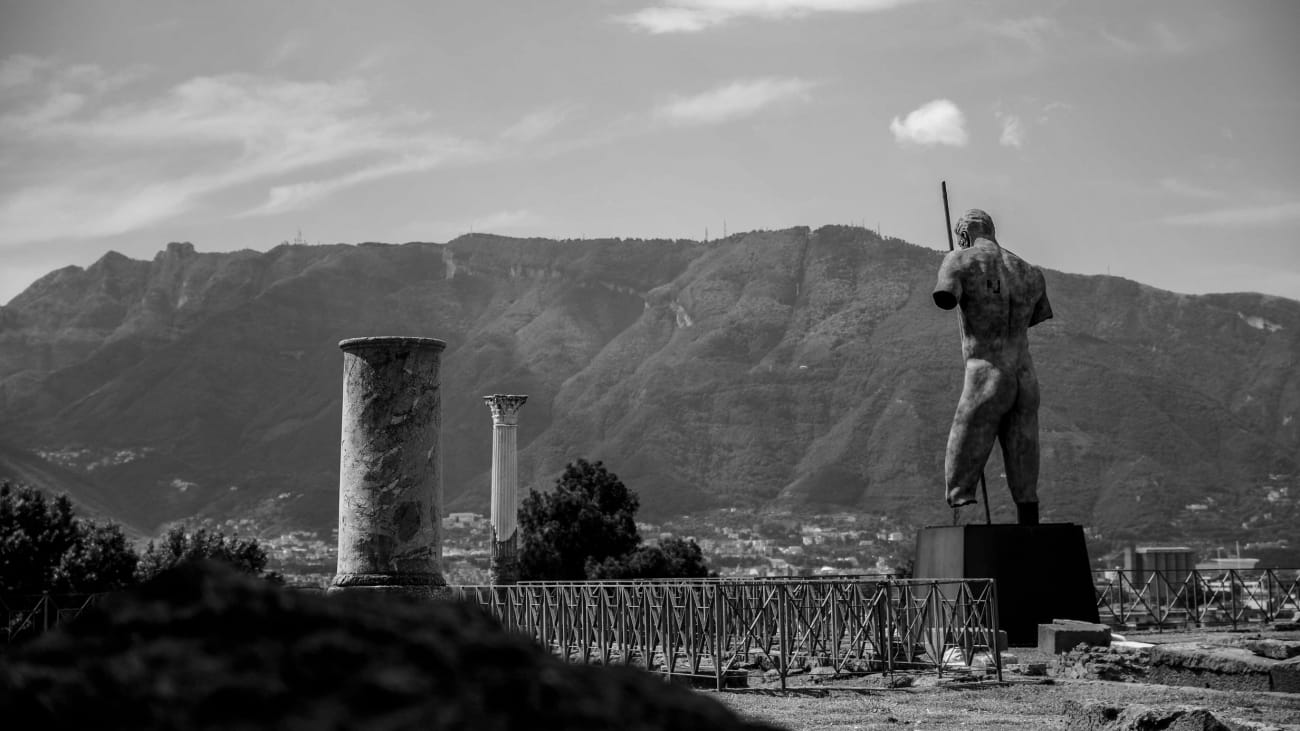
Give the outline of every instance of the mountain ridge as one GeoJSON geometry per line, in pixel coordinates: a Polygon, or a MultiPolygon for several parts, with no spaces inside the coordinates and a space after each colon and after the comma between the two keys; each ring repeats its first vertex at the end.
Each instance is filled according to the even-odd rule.
{"type": "MultiPolygon", "coordinates": [[[[144,527],[187,516],[258,515],[277,525],[325,528],[335,519],[340,339],[395,332],[444,338],[444,480],[448,510],[486,506],[491,420],[478,397],[493,392],[530,393],[520,424],[520,486],[545,487],[569,459],[602,459],[640,494],[649,515],[729,505],[766,509],[890,512],[916,524],[943,520],[942,453],[962,370],[953,315],[935,309],[929,295],[942,253],[847,226],[736,233],[718,241],[608,239],[555,241],[476,234],[440,243],[280,246],[267,252],[205,253],[175,242],[146,262],[110,252],[85,270],[64,268],[40,279],[0,311],[0,438],[30,451],[123,450],[141,456],[97,469],[92,479],[118,498],[125,518],[144,527]]],[[[1273,512],[1244,531],[1265,534],[1294,512],[1300,447],[1300,302],[1256,293],[1182,295],[1124,279],[1045,271],[1056,317],[1030,331],[1041,380],[1044,517],[1083,522],[1105,536],[1141,535],[1154,529],[1223,532],[1187,506],[1207,501],[1239,523],[1273,512]]],[[[996,455],[988,467],[994,514],[1011,515],[996,455]]]]}

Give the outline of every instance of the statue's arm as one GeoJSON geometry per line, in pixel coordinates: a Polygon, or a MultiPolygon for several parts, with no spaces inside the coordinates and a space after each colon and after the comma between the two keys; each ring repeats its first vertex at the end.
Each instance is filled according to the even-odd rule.
{"type": "Polygon", "coordinates": [[[1044,278],[1041,271],[1036,271],[1039,286],[1038,288],[1040,295],[1037,301],[1029,323],[1030,327],[1038,324],[1053,317],[1052,309],[1047,295],[1044,278]]]}
{"type": "Polygon", "coordinates": [[[946,310],[950,310],[957,306],[962,294],[959,260],[961,251],[952,251],[945,257],[939,271],[936,285],[933,294],[933,300],[938,307],[946,310]]]}

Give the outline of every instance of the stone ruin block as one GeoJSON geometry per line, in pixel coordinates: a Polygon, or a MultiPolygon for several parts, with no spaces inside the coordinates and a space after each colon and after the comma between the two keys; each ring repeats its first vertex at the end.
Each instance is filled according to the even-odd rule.
{"type": "Polygon", "coordinates": [[[1055,619],[1050,624],[1038,624],[1038,649],[1042,652],[1060,654],[1068,651],[1080,644],[1085,644],[1098,647],[1109,647],[1111,640],[1111,630],[1107,625],[1080,621],[1055,619]]]}
{"type": "Polygon", "coordinates": [[[1251,638],[1241,642],[1241,646],[1257,655],[1277,660],[1288,660],[1295,657],[1300,656],[1300,640],[1282,640],[1270,638],[1251,638]]]}
{"type": "Polygon", "coordinates": [[[1231,731],[1231,727],[1227,725],[1206,708],[1185,706],[1159,708],[1137,704],[1119,707],[1100,702],[1067,701],[1065,705],[1066,731],[1137,731],[1147,729],[1168,729],[1172,731],[1231,731]]]}
{"type": "Polygon", "coordinates": [[[1279,661],[1259,656],[1244,647],[1221,646],[1195,642],[1158,644],[1151,649],[1149,680],[1155,683],[1209,688],[1223,690],[1266,692],[1273,688],[1269,673],[1279,661]]]}
{"type": "Polygon", "coordinates": [[[1300,693],[1300,656],[1276,663],[1271,669],[1270,674],[1270,684],[1272,692],[1300,693]]]}

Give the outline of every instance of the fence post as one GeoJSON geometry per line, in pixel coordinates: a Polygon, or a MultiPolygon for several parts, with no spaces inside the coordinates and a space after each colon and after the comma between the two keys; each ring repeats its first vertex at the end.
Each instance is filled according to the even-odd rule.
{"type": "Polygon", "coordinates": [[[1238,590],[1238,575],[1234,568],[1229,571],[1229,580],[1232,612],[1231,610],[1232,625],[1233,629],[1237,630],[1238,604],[1237,600],[1238,590]]]}
{"type": "Polygon", "coordinates": [[[886,669],[892,679],[894,672],[894,646],[893,637],[895,626],[897,620],[894,612],[893,599],[894,589],[892,580],[888,579],[880,586],[883,586],[886,621],[884,633],[886,656],[886,669]]]}
{"type": "Polygon", "coordinates": [[[670,682],[675,666],[675,657],[670,638],[672,631],[672,600],[670,588],[664,585],[663,598],[663,618],[664,624],[661,636],[661,643],[666,673],[665,679],[670,682]]]}
{"type": "Polygon", "coordinates": [[[1127,580],[1127,571],[1117,568],[1116,572],[1119,578],[1119,615],[1118,617],[1119,623],[1127,629],[1127,617],[1124,590],[1124,586],[1127,580]]]}
{"type": "Polygon", "coordinates": [[[997,588],[995,579],[990,579],[987,588],[987,600],[989,604],[991,621],[992,645],[998,683],[1003,682],[1003,667],[999,641],[1000,619],[998,615],[997,588]]]}
{"type": "Polygon", "coordinates": [[[653,672],[654,646],[654,628],[651,586],[647,585],[641,592],[640,601],[640,615],[642,634],[642,652],[647,671],[653,672]]]}
{"type": "Polygon", "coordinates": [[[709,588],[712,595],[714,619],[715,651],[714,658],[716,681],[716,690],[721,691],[724,685],[723,653],[725,640],[724,617],[721,594],[721,583],[713,583],[709,588]]]}
{"type": "Polygon", "coordinates": [[[1269,622],[1274,620],[1279,610],[1274,606],[1273,585],[1273,573],[1272,569],[1266,569],[1264,577],[1267,597],[1264,621],[1269,622]]]}
{"type": "Polygon", "coordinates": [[[540,585],[536,587],[534,595],[539,598],[541,627],[541,637],[542,643],[548,652],[553,652],[550,645],[551,637],[550,612],[548,612],[549,598],[548,586],[540,585]]]}
{"type": "Polygon", "coordinates": [[[787,675],[789,667],[789,645],[788,628],[789,609],[787,605],[788,594],[786,582],[782,582],[778,589],[778,624],[780,656],[779,661],[779,671],[782,691],[787,690],[787,675]]]}

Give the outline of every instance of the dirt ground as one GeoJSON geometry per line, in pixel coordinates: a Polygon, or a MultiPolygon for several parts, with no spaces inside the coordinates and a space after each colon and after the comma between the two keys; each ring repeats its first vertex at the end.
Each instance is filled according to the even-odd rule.
{"type": "Polygon", "coordinates": [[[780,725],[793,731],[829,730],[856,731],[908,728],[945,729],[1065,729],[1067,702],[1103,702],[1120,707],[1131,704],[1162,706],[1193,705],[1207,708],[1225,722],[1244,722],[1300,730],[1300,694],[1248,693],[1156,685],[1079,680],[1060,680],[1047,684],[1013,681],[1000,686],[984,684],[940,685],[900,689],[834,689],[822,692],[810,689],[729,691],[708,693],[745,717],[780,725]],[[826,693],[820,698],[810,693],[826,693]]]}
{"type": "MultiPolygon", "coordinates": [[[[751,683],[750,689],[708,693],[740,714],[797,731],[825,730],[858,731],[909,728],[944,729],[1065,729],[1067,704],[1101,702],[1119,707],[1135,704],[1155,706],[1197,706],[1207,708],[1223,721],[1242,729],[1279,728],[1300,731],[1300,694],[1238,692],[1149,684],[1054,678],[1030,678],[1007,674],[1004,682],[957,683],[921,675],[913,687],[899,688],[870,687],[871,680],[831,681],[818,686],[801,677],[792,678],[785,693],[776,683],[751,683]]],[[[1127,635],[1128,639],[1154,643],[1224,639],[1225,635],[1197,631],[1157,634],[1127,635]]],[[[1032,649],[1011,648],[1022,662],[1051,662],[1051,658],[1032,649]]]]}

